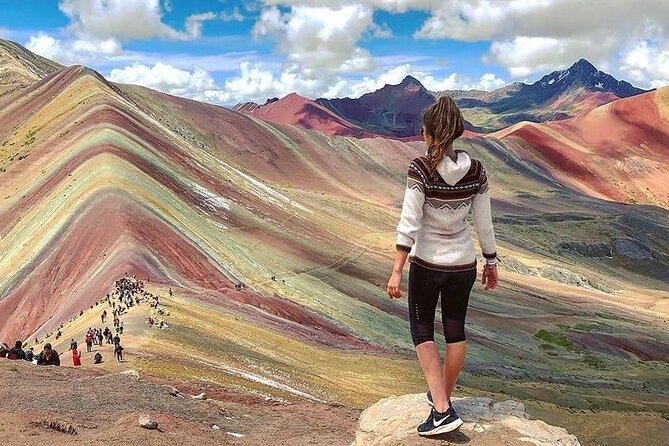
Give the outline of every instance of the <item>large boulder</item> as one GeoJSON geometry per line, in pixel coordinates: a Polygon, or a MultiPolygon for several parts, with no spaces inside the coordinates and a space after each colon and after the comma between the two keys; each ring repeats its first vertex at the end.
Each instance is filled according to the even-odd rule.
{"type": "Polygon", "coordinates": [[[413,446],[428,445],[435,446],[439,444],[451,442],[458,444],[466,443],[470,446],[505,446],[533,444],[539,446],[581,446],[576,437],[568,433],[566,429],[549,425],[542,421],[529,419],[523,404],[515,401],[495,402],[488,398],[476,397],[452,398],[452,404],[464,422],[460,429],[450,433],[430,438],[423,438],[417,435],[416,427],[427,418],[430,410],[423,393],[384,398],[361,413],[355,440],[351,446],[413,446]]]}

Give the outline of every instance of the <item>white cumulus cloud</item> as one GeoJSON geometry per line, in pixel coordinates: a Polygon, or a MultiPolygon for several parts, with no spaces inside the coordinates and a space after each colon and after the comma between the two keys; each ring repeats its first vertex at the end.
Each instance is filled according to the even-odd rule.
{"type": "Polygon", "coordinates": [[[360,47],[358,43],[368,31],[388,35],[389,28],[373,24],[373,10],[359,3],[352,3],[332,8],[324,6],[294,6],[287,12],[283,12],[277,7],[273,6],[263,9],[253,29],[253,35],[257,38],[269,38],[274,41],[279,52],[284,54],[288,63],[297,66],[306,78],[314,79],[326,73],[348,73],[364,71],[373,69],[375,65],[372,55],[366,50],[360,47]]]}
{"type": "Polygon", "coordinates": [[[210,74],[204,69],[196,67],[192,71],[184,70],[159,62],[152,66],[140,64],[134,64],[121,69],[113,69],[109,75],[109,79],[115,82],[141,85],[172,94],[195,99],[202,98],[207,91],[213,90],[217,90],[218,88],[210,74]]]}
{"type": "Polygon", "coordinates": [[[122,53],[121,45],[117,41],[113,39],[77,38],[66,40],[57,39],[43,32],[39,32],[38,34],[31,36],[25,45],[27,49],[42,56],[56,61],[65,65],[82,64],[97,62],[102,58],[107,58],[116,56],[122,53]]]}
{"type": "Polygon", "coordinates": [[[162,22],[163,8],[168,11],[171,7],[170,1],[150,0],[60,0],[59,8],[70,21],[65,30],[65,37],[58,38],[43,32],[32,35],[25,44],[27,48],[36,53],[67,65],[74,64],[98,64],[105,61],[129,59],[131,55],[122,48],[124,42],[135,39],[163,38],[173,40],[192,40],[201,37],[204,22],[216,19],[217,14],[210,12],[190,15],[185,19],[184,30],[177,30],[162,22]]]}
{"type": "Polygon", "coordinates": [[[113,38],[122,41],[134,39],[164,38],[180,40],[191,40],[200,37],[203,22],[214,19],[216,15],[210,12],[192,15],[186,18],[185,30],[180,31],[171,27],[163,22],[163,6],[159,0],[60,0],[59,9],[67,16],[70,21],[68,28],[72,33],[103,39],[113,38]]]}
{"type": "MultiPolygon", "coordinates": [[[[651,41],[660,46],[669,40],[669,1],[663,0],[533,0],[356,0],[262,0],[268,8],[279,6],[292,9],[310,7],[340,8],[346,5],[354,4],[372,11],[384,11],[399,13],[416,10],[426,12],[429,16],[414,32],[414,39],[448,39],[471,42],[490,42],[490,50],[484,60],[506,68],[513,77],[524,78],[532,74],[566,67],[581,58],[586,58],[601,67],[615,69],[620,66],[631,45],[638,41],[651,41]]],[[[653,77],[654,70],[642,70],[636,81],[643,86],[655,85],[663,79],[653,77]]]]}
{"type": "Polygon", "coordinates": [[[211,74],[202,68],[183,69],[162,63],[147,65],[138,63],[111,71],[109,79],[116,82],[141,85],[175,95],[222,105],[231,105],[241,102],[252,101],[262,103],[268,98],[279,97],[295,92],[309,98],[358,97],[364,94],[381,88],[388,84],[399,84],[408,74],[416,77],[428,90],[437,91],[460,89],[471,89],[488,90],[500,87],[506,83],[489,72],[478,79],[472,79],[454,72],[442,78],[414,68],[409,63],[390,68],[377,75],[351,79],[335,75],[313,79],[305,79],[296,65],[284,66],[278,70],[258,62],[244,61],[240,63],[238,74],[217,84],[211,74]]]}
{"type": "MultiPolygon", "coordinates": [[[[586,58],[598,65],[616,67],[620,61],[620,54],[632,42],[645,39],[669,40],[669,2],[665,0],[645,0],[641,3],[636,0],[512,0],[504,1],[472,0],[467,2],[455,0],[441,0],[437,2],[406,0],[417,7],[424,6],[432,14],[415,34],[415,38],[432,39],[452,39],[464,41],[491,41],[490,51],[485,60],[507,68],[513,77],[522,78],[534,73],[566,67],[580,58],[586,58]]],[[[636,79],[639,83],[647,85],[656,82],[650,71],[636,79]]]]}
{"type": "Polygon", "coordinates": [[[639,42],[631,49],[624,53],[622,60],[623,63],[621,69],[632,81],[643,83],[650,78],[650,87],[657,88],[669,86],[669,43],[660,44],[650,41],[644,40],[639,42]]]}

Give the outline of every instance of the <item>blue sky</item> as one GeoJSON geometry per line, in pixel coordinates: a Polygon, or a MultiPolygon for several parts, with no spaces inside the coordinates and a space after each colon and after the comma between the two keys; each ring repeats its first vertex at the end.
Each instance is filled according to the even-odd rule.
{"type": "Polygon", "coordinates": [[[602,69],[645,88],[669,85],[669,2],[650,0],[642,12],[633,1],[513,0],[503,2],[439,0],[191,0],[1,0],[0,5],[0,37],[15,40],[42,55],[68,65],[78,63],[93,67],[114,81],[140,84],[175,94],[225,105],[246,100],[258,101],[295,91],[309,97],[357,96],[412,74],[430,89],[494,89],[516,80],[532,81],[555,69],[564,69],[583,56],[602,69]]]}

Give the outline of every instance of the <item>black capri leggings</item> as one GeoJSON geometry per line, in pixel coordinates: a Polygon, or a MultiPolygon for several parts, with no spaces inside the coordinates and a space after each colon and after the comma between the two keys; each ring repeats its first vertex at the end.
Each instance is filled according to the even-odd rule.
{"type": "Polygon", "coordinates": [[[429,269],[412,262],[409,269],[408,296],[410,324],[412,339],[415,346],[428,341],[434,341],[434,321],[437,302],[441,293],[442,324],[446,343],[453,343],[465,340],[465,320],[470,293],[477,276],[477,269],[455,272],[446,272],[429,269]]]}

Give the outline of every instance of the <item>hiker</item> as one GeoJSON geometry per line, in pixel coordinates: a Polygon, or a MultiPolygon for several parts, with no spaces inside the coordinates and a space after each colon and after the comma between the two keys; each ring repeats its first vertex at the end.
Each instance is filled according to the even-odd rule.
{"type": "Polygon", "coordinates": [[[22,346],[23,345],[22,341],[16,341],[14,347],[9,350],[6,357],[10,360],[25,360],[25,352],[23,351],[22,346]]]}
{"type": "Polygon", "coordinates": [[[8,345],[4,343],[1,343],[0,346],[0,358],[6,358],[8,353],[9,353],[10,349],[8,345]]]}
{"type": "Polygon", "coordinates": [[[78,346],[77,342],[74,338],[73,340],[72,338],[70,346],[70,350],[76,350],[78,346]]]}
{"type": "Polygon", "coordinates": [[[25,360],[31,362],[33,361],[34,357],[34,349],[35,348],[31,347],[25,352],[25,360]]]}
{"type": "Polygon", "coordinates": [[[114,353],[116,357],[118,362],[121,362],[123,359],[123,353],[122,353],[124,349],[120,344],[121,343],[117,343],[116,345],[115,343],[115,348],[114,353]]]}
{"type": "Polygon", "coordinates": [[[38,356],[37,361],[38,365],[51,365],[60,366],[60,362],[59,355],[56,351],[52,349],[51,343],[46,343],[42,352],[38,356]]]}
{"type": "Polygon", "coordinates": [[[101,323],[103,324],[105,323],[105,319],[107,315],[107,311],[105,310],[104,310],[101,315],[101,323]]]}
{"type": "Polygon", "coordinates": [[[124,326],[122,321],[119,326],[119,334],[121,334],[122,335],[124,331],[124,326]]]}
{"type": "Polygon", "coordinates": [[[498,283],[496,244],[491,215],[490,192],[486,171],[480,161],[472,158],[465,150],[454,150],[452,143],[464,133],[464,119],[452,97],[442,97],[424,112],[421,133],[427,146],[425,155],[414,159],[409,165],[402,209],[397,229],[396,253],[392,272],[387,287],[389,298],[401,298],[400,286],[405,260],[409,259],[408,294],[410,331],[417,355],[429,389],[426,396],[430,409],[428,419],[417,427],[419,436],[428,436],[453,431],[463,424],[449,401],[465,360],[465,319],[471,290],[477,278],[477,260],[467,218],[469,211],[473,211],[473,222],[485,262],[482,275],[482,283],[487,291],[494,289],[498,283]],[[445,361],[442,369],[440,356],[434,341],[434,321],[436,306],[441,294],[441,317],[446,344],[445,361]]]}
{"type": "Polygon", "coordinates": [[[103,336],[102,329],[99,329],[97,333],[98,345],[101,346],[102,346],[103,336]]]}
{"type": "Polygon", "coordinates": [[[92,347],[93,339],[92,335],[89,333],[88,333],[85,339],[87,353],[92,351],[92,347]]]}
{"type": "Polygon", "coordinates": [[[120,336],[119,338],[118,333],[112,340],[114,345],[116,345],[120,343],[121,341],[120,336]]]}
{"type": "Polygon", "coordinates": [[[76,349],[73,349],[72,351],[73,365],[76,366],[81,366],[81,352],[76,349]]]}
{"type": "Polygon", "coordinates": [[[94,364],[101,364],[102,362],[102,354],[101,356],[100,352],[96,352],[95,356],[94,357],[94,364]]]}

